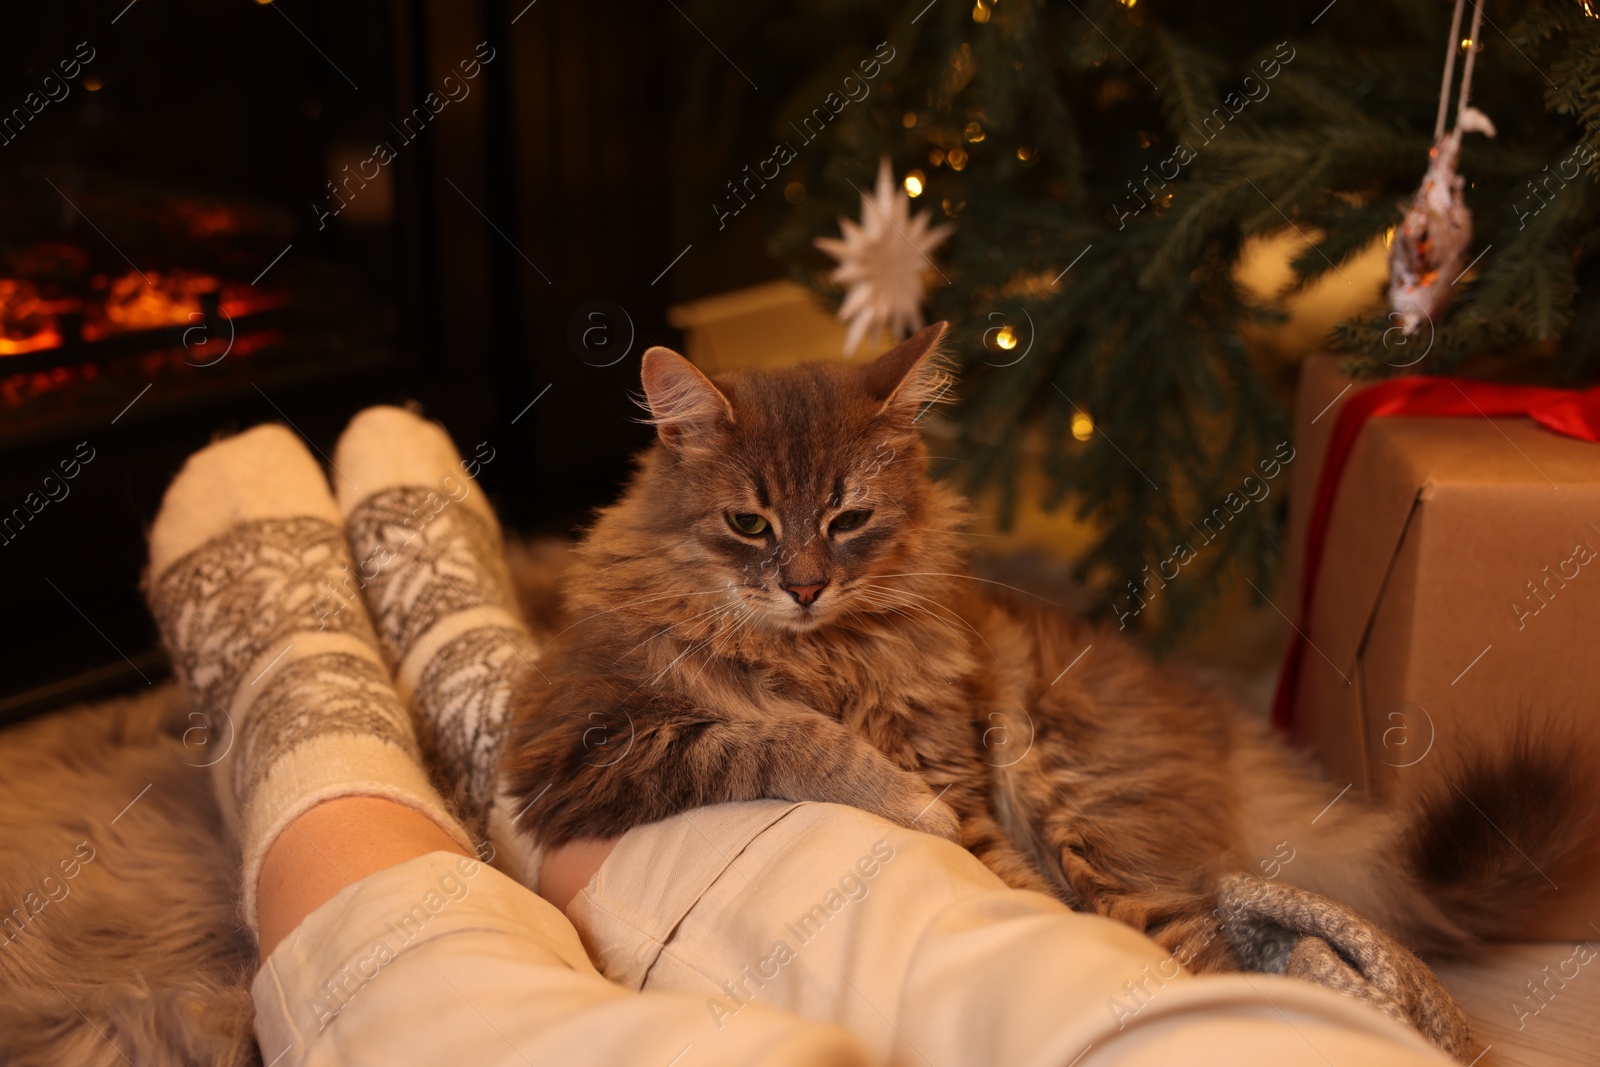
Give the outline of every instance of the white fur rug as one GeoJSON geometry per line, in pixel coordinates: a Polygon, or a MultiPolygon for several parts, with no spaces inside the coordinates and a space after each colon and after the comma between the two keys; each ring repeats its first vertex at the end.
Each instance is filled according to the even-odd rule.
{"type": "Polygon", "coordinates": [[[238,860],[224,835],[208,772],[195,766],[198,735],[183,743],[188,708],[177,687],[167,684],[135,697],[58,712],[0,732],[0,973],[0,1061],[10,1065],[214,1064],[223,1067],[257,1063],[248,986],[256,967],[255,950],[234,911],[238,860]]]}

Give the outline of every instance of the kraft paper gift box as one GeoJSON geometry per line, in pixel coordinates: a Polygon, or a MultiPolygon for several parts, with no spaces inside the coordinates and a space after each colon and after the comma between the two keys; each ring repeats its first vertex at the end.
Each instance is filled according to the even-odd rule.
{"type": "MultiPolygon", "coordinates": [[[[1327,522],[1309,607],[1297,603],[1293,613],[1306,637],[1295,691],[1278,707],[1296,741],[1309,745],[1332,777],[1388,804],[1403,806],[1456,786],[1470,754],[1505,751],[1521,726],[1555,743],[1574,738],[1584,753],[1600,754],[1600,445],[1552,432],[1526,417],[1384,417],[1367,420],[1350,449],[1327,522]]],[[[1367,385],[1341,376],[1337,356],[1313,356],[1304,365],[1296,409],[1297,438],[1284,595],[1299,598],[1314,494],[1340,408],[1367,385]]],[[[1553,878],[1550,906],[1526,916],[1507,916],[1517,936],[1543,939],[1600,938],[1600,861],[1584,869],[1544,873],[1553,878]]]]}

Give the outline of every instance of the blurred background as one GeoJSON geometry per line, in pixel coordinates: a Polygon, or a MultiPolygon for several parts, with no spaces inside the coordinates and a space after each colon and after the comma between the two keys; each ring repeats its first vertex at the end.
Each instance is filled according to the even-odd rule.
{"type": "MultiPolygon", "coordinates": [[[[270,419],[288,422],[324,453],[361,405],[414,399],[449,428],[513,530],[568,533],[615,493],[647,431],[634,420],[638,357],[651,344],[678,346],[708,370],[845,355],[838,258],[813,242],[841,236],[841,218],[889,239],[860,253],[882,281],[910,279],[909,309],[951,322],[965,374],[956,402],[928,420],[943,473],[979,496],[980,522],[1076,608],[1134,620],[1159,643],[1263,660],[1288,623],[1260,601],[1277,573],[1285,491],[1252,505],[1147,612],[1128,596],[1156,560],[1290,437],[1288,408],[1300,359],[1332,342],[1369,374],[1415,365],[1418,348],[1396,349],[1383,306],[1386,247],[1427,162],[1442,57],[1480,53],[1476,97],[1500,124],[1501,138],[1465,149],[1481,240],[1505,250],[1477,270],[1452,327],[1426,339],[1432,371],[1486,355],[1568,382],[1593,375],[1600,311],[1575,299],[1596,254],[1593,181],[1521,189],[1595,138],[1595,13],[1578,0],[1530,4],[1475,40],[1452,38],[1450,3],[1416,0],[1369,4],[821,0],[807,5],[683,0],[409,0],[100,1],[12,11],[0,55],[0,543],[8,619],[0,660],[0,721],[158,677],[164,669],[138,588],[146,527],[182,458],[217,435],[270,419]],[[919,245],[900,231],[915,217],[950,230],[919,245]]],[[[861,323],[863,359],[893,338],[880,319],[861,323]]]]}

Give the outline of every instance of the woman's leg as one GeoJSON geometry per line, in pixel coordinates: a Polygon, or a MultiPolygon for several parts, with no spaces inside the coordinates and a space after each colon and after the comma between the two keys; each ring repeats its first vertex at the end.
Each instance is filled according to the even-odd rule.
{"type": "Polygon", "coordinates": [[[529,676],[537,679],[539,649],[520,612],[508,570],[500,524],[473,476],[494,453],[481,445],[472,463],[464,460],[441,427],[405,409],[379,405],[356,414],[334,449],[335,489],[356,566],[360,596],[369,608],[398,689],[412,713],[426,761],[457,814],[479,841],[489,840],[495,865],[526,884],[537,884],[537,865],[531,842],[511,825],[518,813],[498,796],[497,761],[513,695],[529,676]]]}
{"type": "Polygon", "coordinates": [[[411,719],[395,692],[370,621],[359,602],[345,599],[350,560],[339,514],[317,463],[293,433],[281,426],[262,426],[214,444],[191,457],[169,487],[151,530],[147,595],[178,678],[228,747],[211,769],[220,807],[242,846],[242,918],[254,930],[258,880],[265,854],[292,823],[323,802],[349,796],[379,796],[422,814],[464,853],[473,850],[472,838],[446,808],[424,772],[411,719]]]}
{"type": "Polygon", "coordinates": [[[242,919],[259,934],[266,959],[253,985],[257,1035],[266,1062],[282,1067],[298,1064],[513,1063],[866,1063],[858,1045],[843,1031],[772,1011],[757,1013],[736,1031],[718,1030],[700,1016],[695,998],[632,995],[599,977],[570,926],[555,907],[473,858],[473,841],[428,781],[410,720],[392,686],[362,601],[341,596],[352,565],[336,508],[316,463],[287,429],[265,426],[214,445],[192,457],[170,487],[151,533],[150,601],[178,674],[195,703],[233,726],[231,748],[214,769],[219,802],[242,843],[242,919]]]}
{"type": "Polygon", "coordinates": [[[283,938],[340,891],[373,874],[436,851],[466,856],[454,839],[430,819],[411,808],[380,797],[352,796],[325,801],[294,820],[266,851],[258,884],[258,941],[263,962],[283,938]]]}
{"type": "MultiPolygon", "coordinates": [[[[1400,1065],[1451,1062],[1411,1031],[1357,1002],[1305,983],[1268,975],[1191,977],[1157,944],[1116,921],[1071,911],[1046,896],[1008,889],[978,861],[955,845],[848,808],[772,801],[695,810],[625,834],[566,909],[601,973],[631,989],[677,991],[699,997],[702,1011],[726,1027],[762,1005],[838,1022],[861,1038],[876,1058],[939,1067],[981,1063],[1044,1067],[1235,1063],[1400,1065]]],[[[576,879],[588,858],[575,852],[547,856],[547,879],[576,879]]]]}

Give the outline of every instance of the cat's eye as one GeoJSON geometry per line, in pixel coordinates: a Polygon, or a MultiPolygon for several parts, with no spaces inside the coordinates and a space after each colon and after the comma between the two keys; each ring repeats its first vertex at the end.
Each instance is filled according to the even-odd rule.
{"type": "Polygon", "coordinates": [[[769,522],[759,514],[751,513],[728,513],[726,517],[730,527],[739,533],[748,536],[759,536],[767,532],[769,528],[769,522]]]}
{"type": "Polygon", "coordinates": [[[853,509],[843,512],[835,517],[830,524],[830,532],[847,531],[857,528],[864,524],[872,514],[872,509],[853,509]]]}

